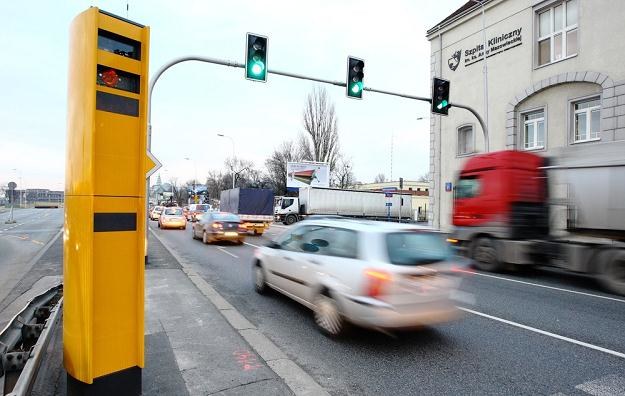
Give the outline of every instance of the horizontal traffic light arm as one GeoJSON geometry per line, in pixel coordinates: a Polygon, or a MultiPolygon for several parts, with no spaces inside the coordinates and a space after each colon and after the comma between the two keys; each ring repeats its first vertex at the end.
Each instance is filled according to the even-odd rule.
{"type": "MultiPolygon", "coordinates": [[[[173,66],[180,63],[190,61],[196,61],[237,68],[245,68],[245,64],[240,62],[219,59],[200,56],[187,56],[174,59],[161,67],[154,75],[150,81],[149,87],[148,98],[148,151],[151,146],[151,116],[152,94],[156,83],[162,74],[167,70],[173,66]]],[[[346,87],[346,82],[328,80],[289,72],[267,69],[267,73],[305,80],[338,86],[342,87],[346,87]]],[[[431,103],[431,98],[412,95],[366,87],[362,90],[387,95],[394,96],[431,103]]],[[[469,111],[476,117],[482,128],[485,140],[485,151],[489,152],[488,133],[485,123],[477,111],[470,107],[465,105],[453,103],[449,103],[448,107],[456,107],[465,109],[469,111]]]]}

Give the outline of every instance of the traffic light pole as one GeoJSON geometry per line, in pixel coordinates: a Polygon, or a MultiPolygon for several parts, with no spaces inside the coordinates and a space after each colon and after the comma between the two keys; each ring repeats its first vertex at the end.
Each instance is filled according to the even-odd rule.
{"type": "MultiPolygon", "coordinates": [[[[245,68],[245,64],[240,62],[224,60],[214,58],[199,56],[187,56],[174,59],[162,66],[155,74],[152,78],[149,84],[148,98],[147,123],[148,127],[147,146],[149,152],[151,148],[152,125],[151,121],[152,109],[152,95],[156,84],[163,73],[174,65],[189,61],[195,61],[208,63],[237,68],[245,68]]],[[[267,69],[267,73],[305,80],[311,81],[343,87],[347,86],[346,82],[328,80],[299,74],[276,70],[267,69]]],[[[396,92],[377,89],[364,86],[363,90],[376,93],[431,103],[432,98],[410,95],[396,92]]],[[[487,127],[479,113],[469,106],[455,103],[452,103],[448,106],[461,108],[469,111],[476,117],[482,128],[485,142],[485,151],[489,152],[489,143],[487,127]]],[[[149,177],[146,182],[146,190],[149,195],[149,177]]],[[[149,199],[145,201],[149,202],[149,199]]]]}

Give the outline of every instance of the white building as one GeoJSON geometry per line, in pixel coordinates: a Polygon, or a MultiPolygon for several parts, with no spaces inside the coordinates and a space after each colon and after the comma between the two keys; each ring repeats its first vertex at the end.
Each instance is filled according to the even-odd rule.
{"type": "MultiPolygon", "coordinates": [[[[470,105],[488,121],[490,151],[509,149],[530,150],[547,156],[563,146],[604,144],[625,138],[625,0],[483,0],[484,19],[479,1],[469,1],[426,33],[431,45],[431,75],[449,80],[451,85],[450,101],[470,105]],[[487,53],[487,107],[485,103],[483,48],[487,53]]],[[[431,120],[431,165],[430,206],[433,225],[448,231],[450,227],[453,194],[451,190],[457,172],[467,158],[484,150],[483,132],[475,118],[466,110],[451,107],[448,116],[433,116],[431,120]]]]}

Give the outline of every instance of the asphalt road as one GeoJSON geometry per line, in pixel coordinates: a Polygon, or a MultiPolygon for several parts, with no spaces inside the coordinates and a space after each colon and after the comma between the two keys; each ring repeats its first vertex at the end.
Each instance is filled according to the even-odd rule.
{"type": "Polygon", "coordinates": [[[9,224],[4,223],[9,219],[9,212],[0,213],[0,301],[1,303],[15,285],[31,268],[33,260],[45,245],[60,232],[63,225],[63,209],[15,209],[13,216],[17,223],[9,224]]]}
{"type": "Polygon", "coordinates": [[[399,334],[394,337],[371,331],[359,330],[342,340],[329,340],[316,330],[310,311],[276,292],[262,297],[253,291],[250,266],[254,245],[261,245],[285,229],[275,225],[262,237],[249,237],[246,245],[237,246],[224,243],[207,246],[191,238],[191,230],[158,230],[152,221],[152,228],[167,245],[194,265],[196,271],[210,283],[249,320],[333,395],[392,394],[464,394],[625,395],[625,298],[605,293],[589,278],[542,269],[510,274],[479,273],[469,269],[464,275],[462,290],[474,294],[475,304],[462,306],[469,310],[460,321],[399,334]]]}

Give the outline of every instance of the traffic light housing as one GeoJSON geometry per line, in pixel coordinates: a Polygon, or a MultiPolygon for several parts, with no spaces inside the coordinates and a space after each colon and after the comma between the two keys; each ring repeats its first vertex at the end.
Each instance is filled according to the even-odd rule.
{"type": "Polygon", "coordinates": [[[431,112],[437,114],[444,115],[448,115],[448,111],[451,106],[449,101],[450,91],[450,81],[438,78],[434,78],[433,80],[432,101],[431,112]]]}
{"type": "Polygon", "coordinates": [[[267,43],[268,41],[267,37],[249,33],[247,35],[247,45],[245,69],[246,71],[246,79],[254,81],[259,81],[266,82],[267,76],[267,43]]]}
{"type": "Polygon", "coordinates": [[[348,57],[348,66],[347,75],[346,90],[347,96],[351,98],[362,99],[362,94],[364,87],[363,81],[364,75],[364,60],[358,58],[352,57],[348,57]]]}

